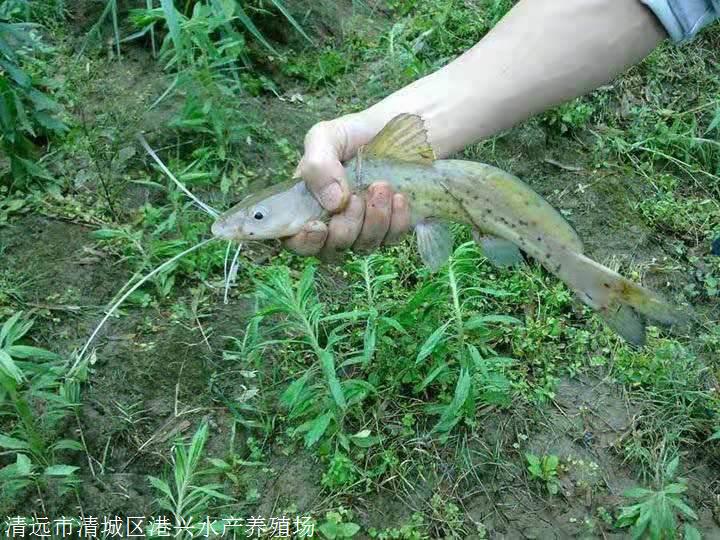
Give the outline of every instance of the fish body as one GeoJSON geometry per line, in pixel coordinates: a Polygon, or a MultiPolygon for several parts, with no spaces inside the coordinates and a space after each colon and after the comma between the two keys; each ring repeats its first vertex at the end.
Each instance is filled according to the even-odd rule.
{"type": "Polygon", "coordinates": [[[394,191],[405,195],[409,201],[412,226],[435,220],[448,221],[469,225],[479,232],[503,238],[507,235],[507,229],[514,229],[520,238],[551,234],[576,251],[582,251],[582,243],[574,230],[567,222],[548,202],[515,176],[493,166],[465,160],[436,160],[429,164],[395,161],[384,159],[361,159],[355,158],[344,167],[350,183],[356,191],[361,191],[374,181],[381,179],[390,183],[394,191]]]}
{"type": "MultiPolygon", "coordinates": [[[[581,301],[598,312],[610,326],[632,344],[643,345],[645,338],[645,317],[669,325],[684,324],[685,315],[652,292],[585,256],[582,243],[575,231],[551,205],[518,178],[493,166],[464,160],[436,160],[421,119],[414,115],[402,114],[391,120],[375,138],[344,166],[353,191],[362,192],[372,183],[381,179],[390,183],[394,191],[406,195],[421,257],[431,269],[436,270],[447,260],[453,250],[449,222],[468,224],[488,259],[498,266],[512,266],[522,261],[521,250],[540,262],[545,268],[566,283],[581,301]]],[[[293,179],[252,195],[219,217],[212,229],[216,237],[239,240],[281,238],[297,234],[308,221],[330,218],[301,179],[293,179]]]]}

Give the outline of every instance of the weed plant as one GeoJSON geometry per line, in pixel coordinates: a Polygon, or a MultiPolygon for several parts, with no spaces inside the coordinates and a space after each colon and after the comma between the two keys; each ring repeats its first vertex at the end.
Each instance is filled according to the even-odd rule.
{"type": "Polygon", "coordinates": [[[10,171],[0,171],[3,182],[11,187],[23,187],[31,177],[53,180],[37,162],[39,151],[35,142],[41,137],[64,133],[68,128],[59,118],[60,106],[42,89],[46,82],[42,77],[43,69],[42,57],[47,57],[51,50],[41,42],[38,25],[29,21],[30,11],[29,2],[22,0],[1,0],[0,5],[0,147],[10,161],[10,171]]]}
{"type": "Polygon", "coordinates": [[[12,463],[0,468],[0,496],[6,500],[26,496],[29,489],[33,489],[42,502],[49,487],[61,495],[74,491],[79,481],[75,473],[80,467],[70,464],[69,454],[84,450],[84,446],[77,440],[63,437],[66,425],[75,422],[80,398],[80,386],[87,378],[88,361],[82,362],[73,370],[68,370],[66,362],[58,355],[47,350],[23,344],[22,340],[34,324],[21,313],[17,312],[5,321],[0,329],[0,454],[11,458],[12,463]]]}

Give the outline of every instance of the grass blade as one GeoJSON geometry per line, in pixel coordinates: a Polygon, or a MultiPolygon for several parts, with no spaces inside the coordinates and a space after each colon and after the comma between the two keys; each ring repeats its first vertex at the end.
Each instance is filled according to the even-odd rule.
{"type": "Polygon", "coordinates": [[[111,11],[115,41],[116,51],[119,60],[121,58],[120,41],[120,35],[118,21],[117,10],[117,0],[110,0],[111,8],[110,6],[111,11]]]}
{"type": "Polygon", "coordinates": [[[161,5],[169,31],[172,40],[175,47],[178,59],[181,58],[182,44],[179,14],[175,8],[173,0],[160,0],[161,5]]]}
{"type": "Polygon", "coordinates": [[[315,45],[314,41],[308,36],[300,25],[291,14],[281,0],[271,0],[271,2],[285,17],[290,23],[311,45],[315,45]]]}
{"type": "Polygon", "coordinates": [[[274,54],[279,54],[265,38],[249,17],[242,7],[241,2],[236,2],[236,5],[238,17],[247,30],[271,52],[274,54]]]}

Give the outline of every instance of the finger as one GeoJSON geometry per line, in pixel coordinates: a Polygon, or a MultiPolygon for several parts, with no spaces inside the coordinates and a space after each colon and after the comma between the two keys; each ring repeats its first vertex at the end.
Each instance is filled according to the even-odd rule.
{"type": "Polygon", "coordinates": [[[364,223],[359,236],[353,246],[355,250],[364,251],[369,251],[378,247],[382,242],[388,231],[391,219],[392,200],[393,196],[389,183],[384,182],[379,182],[372,185],[368,189],[364,223]]]}
{"type": "Polygon", "coordinates": [[[350,193],[346,178],[345,171],[340,161],[337,134],[334,137],[332,129],[321,123],[313,127],[308,133],[305,140],[305,152],[298,168],[299,175],[304,179],[308,187],[325,209],[333,213],[340,211],[347,203],[350,193]]]}
{"type": "Polygon", "coordinates": [[[326,242],[322,252],[324,258],[331,259],[337,256],[338,253],[351,247],[356,240],[360,232],[363,225],[363,219],[365,212],[365,204],[361,197],[354,194],[351,196],[347,206],[343,212],[332,217],[328,226],[328,233],[326,242]]]}
{"type": "Polygon", "coordinates": [[[311,221],[305,225],[301,231],[296,235],[283,240],[283,245],[287,248],[299,255],[304,256],[309,256],[318,254],[323,246],[327,237],[327,228],[325,224],[319,221],[311,221]]]}
{"type": "Polygon", "coordinates": [[[390,225],[387,233],[382,244],[389,245],[398,243],[402,237],[410,231],[410,212],[406,197],[401,194],[397,193],[392,196],[392,207],[390,225]]]}

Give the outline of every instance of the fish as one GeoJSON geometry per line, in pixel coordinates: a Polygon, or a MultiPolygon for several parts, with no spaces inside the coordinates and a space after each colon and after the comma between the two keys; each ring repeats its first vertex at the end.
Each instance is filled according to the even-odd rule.
{"type": "MultiPolygon", "coordinates": [[[[579,235],[555,208],[519,178],[491,165],[467,160],[437,159],[428,139],[428,134],[421,116],[404,113],[392,118],[369,143],[359,149],[355,157],[343,164],[351,190],[362,194],[372,182],[382,179],[390,183],[394,191],[405,195],[409,204],[411,226],[414,230],[421,259],[433,272],[442,267],[453,251],[453,236],[449,225],[454,222],[470,226],[475,240],[491,263],[499,267],[514,267],[524,261],[523,252],[537,261],[549,272],[564,282],[581,302],[597,312],[606,324],[632,345],[640,347],[646,343],[646,326],[648,321],[671,327],[684,326],[688,321],[687,313],[670,304],[659,295],[586,256],[579,235]]],[[[315,220],[328,221],[330,217],[300,178],[292,178],[250,195],[219,216],[210,229],[216,238],[239,241],[280,239],[298,234],[306,223],[315,220]]]]}

